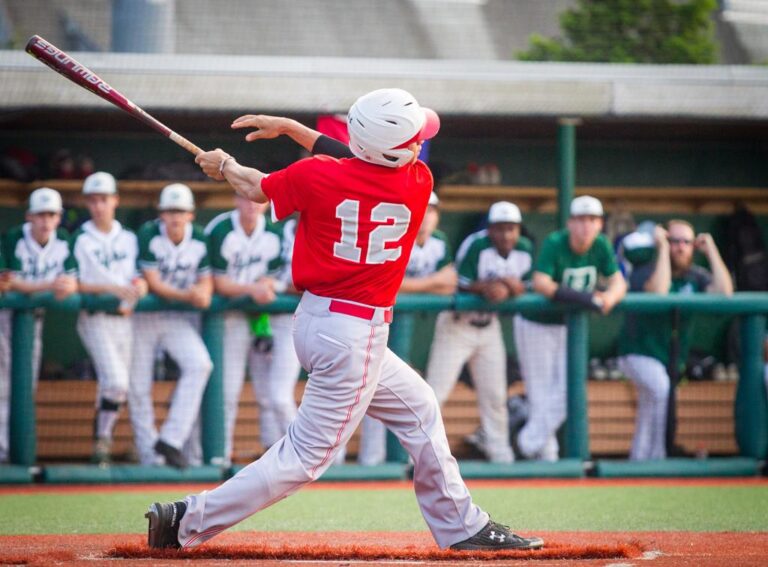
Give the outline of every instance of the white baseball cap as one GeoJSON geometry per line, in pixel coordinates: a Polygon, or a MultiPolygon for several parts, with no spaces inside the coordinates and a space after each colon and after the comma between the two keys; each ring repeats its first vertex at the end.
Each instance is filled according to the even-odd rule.
{"type": "Polygon", "coordinates": [[[493,203],[489,210],[488,217],[488,223],[490,224],[506,222],[515,223],[522,223],[522,218],[520,210],[515,204],[504,201],[493,203]]]}
{"type": "Polygon", "coordinates": [[[63,211],[62,198],[58,191],[47,187],[43,187],[37,189],[31,193],[29,201],[29,207],[27,212],[31,214],[44,213],[59,213],[63,211]]]}
{"type": "Polygon", "coordinates": [[[179,183],[175,183],[165,186],[161,192],[158,207],[159,211],[172,210],[177,210],[191,212],[195,210],[195,205],[193,195],[191,189],[186,185],[179,183]]]}
{"type": "Polygon", "coordinates": [[[570,206],[570,216],[597,216],[602,217],[604,214],[601,202],[596,198],[585,195],[573,199],[570,206]]]}
{"type": "Polygon", "coordinates": [[[438,206],[439,204],[439,199],[436,193],[433,190],[430,195],[428,203],[429,206],[438,206]]]}
{"type": "Polygon", "coordinates": [[[99,171],[88,176],[85,180],[83,185],[82,192],[84,195],[93,194],[116,194],[117,191],[115,178],[107,172],[99,171]]]}

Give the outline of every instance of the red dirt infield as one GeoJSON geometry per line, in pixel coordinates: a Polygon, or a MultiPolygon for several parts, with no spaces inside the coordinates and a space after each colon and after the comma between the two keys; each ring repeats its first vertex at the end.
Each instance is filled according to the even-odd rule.
{"type": "Polygon", "coordinates": [[[734,566],[756,567],[768,565],[768,533],[614,532],[558,532],[541,534],[547,543],[544,549],[536,552],[508,552],[496,555],[459,553],[439,550],[427,532],[330,532],[326,533],[280,532],[235,532],[224,534],[195,550],[179,552],[169,550],[151,552],[146,548],[144,535],[68,535],[0,536],[0,565],[55,565],[76,566],[113,564],[116,559],[123,563],[147,565],[189,565],[198,566],[234,564],[269,565],[344,565],[390,563],[446,566],[490,563],[494,565],[587,566],[707,567],[734,566]]]}

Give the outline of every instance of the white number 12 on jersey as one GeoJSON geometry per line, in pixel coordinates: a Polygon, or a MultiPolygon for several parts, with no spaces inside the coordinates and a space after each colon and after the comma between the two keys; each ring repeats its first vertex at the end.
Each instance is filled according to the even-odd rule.
{"type": "MultiPolygon", "coordinates": [[[[386,244],[400,239],[407,231],[411,216],[410,210],[402,204],[386,203],[380,203],[371,210],[371,221],[377,223],[394,223],[390,224],[382,224],[371,231],[369,235],[365,264],[380,264],[398,259],[402,252],[401,247],[385,248],[386,244]]],[[[336,218],[341,219],[341,240],[334,244],[334,256],[354,262],[360,263],[362,251],[357,245],[359,221],[359,201],[348,199],[338,205],[336,209],[336,218]]]]}

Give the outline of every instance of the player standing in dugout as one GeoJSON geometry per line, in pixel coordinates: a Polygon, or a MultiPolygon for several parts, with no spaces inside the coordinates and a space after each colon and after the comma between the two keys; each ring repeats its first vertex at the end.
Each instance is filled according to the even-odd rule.
{"type": "MultiPolygon", "coordinates": [[[[618,267],[613,250],[607,238],[601,233],[603,226],[603,207],[599,200],[590,196],[580,196],[572,201],[566,228],[552,233],[543,242],[535,264],[533,276],[533,290],[553,300],[580,305],[607,315],[626,293],[627,285],[618,267]],[[600,277],[607,281],[604,290],[597,288],[600,277]]],[[[556,462],[559,458],[559,446],[556,433],[566,419],[567,365],[567,328],[563,315],[558,313],[528,313],[514,317],[514,337],[529,407],[529,419],[516,437],[517,457],[556,462]]]]}
{"type": "Polygon", "coordinates": [[[110,173],[96,172],[86,178],[82,190],[91,217],[72,235],[72,250],[77,269],[80,292],[88,294],[112,294],[121,300],[117,314],[81,310],[77,323],[78,333],[93,363],[98,383],[92,461],[102,466],[110,463],[114,429],[121,408],[127,401],[133,340],[132,315],[134,306],[147,291],[146,281],[137,273],[138,242],[135,234],[124,228],[115,216],[119,200],[115,178],[110,173]]]}
{"type": "MultiPolygon", "coordinates": [[[[277,275],[282,263],[282,244],[280,234],[268,227],[264,213],[267,207],[266,203],[256,203],[237,194],[235,200],[236,208],[214,218],[207,226],[205,232],[208,237],[215,292],[225,297],[249,296],[255,304],[268,304],[275,300],[278,289],[277,275]]],[[[224,359],[222,372],[223,376],[225,427],[225,463],[231,463],[235,428],[239,402],[253,342],[248,314],[233,309],[224,315],[224,343],[227,349],[227,355],[224,359]]],[[[253,380],[254,369],[250,368],[253,380]]]]}
{"type": "MultiPolygon", "coordinates": [[[[198,418],[203,394],[213,366],[207,349],[200,335],[200,312],[167,311],[163,312],[141,312],[134,315],[134,339],[129,396],[129,408],[136,447],[142,465],[166,464],[180,468],[203,461],[198,418]],[[158,349],[167,352],[179,366],[181,373],[165,420],[159,432],[156,428],[152,396],[153,371],[158,349]]],[[[193,223],[195,207],[192,191],[186,185],[174,183],[162,188],[158,206],[159,218],[144,224],[138,232],[139,262],[150,291],[165,300],[185,302],[198,309],[209,307],[213,289],[206,239],[202,228],[193,223]]]]}
{"type": "MultiPolygon", "coordinates": [[[[146,516],[149,520],[148,541],[149,547],[194,547],[319,478],[330,465],[340,446],[347,442],[366,412],[383,422],[396,435],[414,461],[414,485],[420,509],[439,547],[466,550],[534,549],[544,546],[541,537],[523,538],[491,520],[487,513],[474,504],[450,450],[434,391],[409,366],[386,347],[392,308],[433,187],[432,173],[418,158],[422,142],[436,135],[440,121],[433,111],[421,108],[413,96],[400,89],[380,89],[358,98],[347,115],[352,159],[338,159],[323,155],[306,158],[270,175],[242,166],[220,149],[198,155],[196,161],[210,178],[228,181],[238,193],[258,202],[271,201],[276,220],[300,212],[292,272],[296,289],[305,290],[295,314],[294,333],[296,351],[309,378],[297,416],[282,439],[257,460],[215,489],[188,496],[183,501],[151,504],[146,516]]],[[[318,153],[317,144],[339,144],[306,127],[299,137],[301,145],[318,153]]],[[[258,117],[244,116],[233,127],[260,127],[258,117]]],[[[279,131],[249,133],[246,140],[278,136],[279,131]]]]}
{"type": "MultiPolygon", "coordinates": [[[[6,281],[2,286],[7,290],[27,294],[42,292],[52,292],[56,300],[61,300],[77,291],[74,261],[70,250],[68,234],[60,227],[63,205],[60,193],[52,188],[43,187],[31,192],[25,223],[9,230],[4,242],[10,276],[3,276],[6,281]]],[[[0,310],[0,355],[7,352],[7,356],[0,356],[0,462],[5,462],[9,457],[10,374],[12,319],[10,310],[0,310]]],[[[32,368],[33,388],[36,389],[42,353],[43,310],[36,310],[32,351],[32,368]]]]}

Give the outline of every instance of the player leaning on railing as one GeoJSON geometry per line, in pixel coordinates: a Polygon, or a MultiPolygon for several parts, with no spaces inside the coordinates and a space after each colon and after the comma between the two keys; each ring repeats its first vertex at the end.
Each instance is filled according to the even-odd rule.
{"type": "Polygon", "coordinates": [[[119,201],[115,179],[110,173],[96,172],[85,179],[82,190],[91,218],[72,236],[72,249],[77,268],[80,292],[88,294],[111,294],[121,299],[117,314],[80,311],[77,324],[78,333],[93,363],[98,382],[94,435],[93,461],[100,465],[109,464],[114,428],[122,405],[127,401],[133,339],[132,320],[130,316],[136,303],[147,291],[146,281],[137,273],[138,244],[136,235],[114,218],[119,201]]]}
{"type": "MultiPolygon", "coordinates": [[[[63,208],[60,194],[53,189],[43,187],[32,192],[24,224],[9,231],[4,242],[8,266],[10,270],[10,279],[5,285],[9,290],[27,294],[50,291],[58,299],[63,299],[77,291],[77,282],[74,276],[75,269],[66,233],[59,227],[63,208]]],[[[0,357],[0,462],[8,459],[8,434],[10,377],[11,311],[0,309],[0,353],[7,352],[8,356],[0,357]]],[[[36,312],[35,318],[32,363],[32,375],[36,385],[41,361],[43,310],[36,312]]]]}
{"type": "MultiPolygon", "coordinates": [[[[282,245],[280,232],[268,228],[264,213],[267,207],[266,203],[257,203],[236,195],[235,200],[236,209],[217,216],[206,226],[215,289],[218,294],[225,297],[249,296],[255,304],[266,304],[275,301],[277,291],[283,291],[276,278],[282,263],[282,245]]],[[[225,446],[224,458],[227,463],[231,462],[236,418],[247,365],[253,344],[248,313],[232,310],[224,315],[224,335],[223,340],[226,350],[222,371],[224,392],[225,446]]]]}
{"type": "MultiPolygon", "coordinates": [[[[202,462],[199,428],[197,424],[203,393],[212,369],[212,361],[200,335],[200,312],[141,312],[134,315],[134,340],[129,397],[129,407],[136,446],[142,464],[148,465],[165,463],[179,468],[202,462]],[[167,416],[159,433],[156,429],[152,398],[152,379],[157,348],[167,352],[179,366],[181,372],[167,416]]],[[[186,303],[199,310],[210,305],[213,287],[210,271],[206,239],[201,227],[193,224],[195,206],[191,190],[185,185],[176,183],[166,186],[161,193],[158,207],[159,219],[146,223],[139,231],[139,263],[151,292],[165,300],[186,303]]]]}
{"type": "MultiPolygon", "coordinates": [[[[300,218],[296,236],[293,269],[294,285],[305,291],[295,315],[294,338],[297,355],[310,376],[299,411],[287,434],[261,457],[218,488],[190,496],[179,502],[153,504],[148,511],[150,547],[193,547],[289,495],[321,476],[342,444],[346,443],[366,412],[379,419],[397,436],[414,461],[414,486],[421,511],[438,545],[458,549],[531,549],[543,546],[541,538],[524,538],[489,520],[489,515],[474,504],[450,450],[436,398],[427,384],[386,346],[393,306],[433,186],[432,175],[424,163],[417,160],[422,142],[436,134],[439,123],[436,113],[420,107],[411,94],[398,89],[382,89],[358,98],[348,113],[350,148],[356,157],[345,159],[315,156],[268,175],[240,165],[222,150],[204,152],[195,159],[212,179],[226,179],[240,194],[258,202],[270,200],[278,220],[298,211],[300,218]]],[[[317,131],[302,130],[309,149],[319,142],[317,131]]],[[[258,117],[244,117],[237,126],[260,128],[258,117]]]]}

